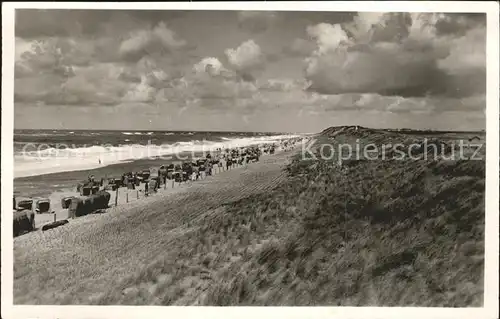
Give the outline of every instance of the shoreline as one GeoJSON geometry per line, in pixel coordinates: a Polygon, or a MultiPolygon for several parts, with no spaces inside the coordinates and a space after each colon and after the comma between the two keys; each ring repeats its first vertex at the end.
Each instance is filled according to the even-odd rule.
{"type": "MultiPolygon", "coordinates": [[[[40,158],[52,162],[56,161],[56,165],[37,167],[42,162],[36,161],[30,162],[18,162],[14,159],[14,180],[18,179],[69,172],[86,171],[101,169],[113,165],[120,165],[140,161],[151,160],[174,161],[184,154],[193,154],[213,152],[218,148],[226,148],[245,147],[278,142],[284,139],[296,138],[308,136],[307,134],[291,134],[251,136],[242,136],[235,138],[229,138],[221,136],[219,141],[203,139],[203,143],[199,144],[200,140],[196,139],[185,141],[181,139],[170,144],[166,142],[158,144],[150,144],[144,145],[136,141],[136,143],[122,144],[92,155],[88,157],[84,156],[89,152],[86,147],[80,148],[68,148],[72,151],[65,156],[50,158],[45,156],[45,153],[39,153],[40,158]],[[32,165],[32,167],[18,166],[20,165],[32,165]],[[74,162],[67,161],[71,159],[78,160],[74,162]],[[81,158],[74,155],[81,154],[81,158]],[[16,170],[16,166],[20,167],[16,170]]],[[[48,150],[57,150],[64,151],[68,149],[66,144],[63,143],[64,148],[51,148],[48,150]]],[[[15,154],[14,158],[22,154],[15,154]]],[[[92,145],[92,147],[100,147],[97,145],[92,145]]]]}
{"type": "MultiPolygon", "coordinates": [[[[48,198],[51,203],[51,213],[35,214],[35,227],[37,231],[44,225],[52,222],[69,219],[69,210],[61,208],[61,202],[62,198],[72,196],[79,196],[73,187],[62,187],[49,193],[45,196],[32,196],[35,198],[48,198]]],[[[118,194],[118,200],[117,204],[120,206],[127,205],[146,199],[145,190],[145,186],[142,182],[135,190],[130,190],[125,187],[121,187],[116,191],[107,190],[110,194],[109,206],[108,210],[115,208],[115,199],[118,194]]],[[[194,183],[196,184],[211,178],[221,173],[227,173],[236,170],[246,168],[247,165],[254,165],[258,163],[251,163],[244,165],[237,165],[232,167],[229,171],[223,170],[217,166],[214,166],[212,176],[207,176],[202,180],[198,180],[194,182],[190,181],[179,183],[167,180],[167,183],[160,186],[157,193],[149,194],[150,198],[158,195],[177,191],[180,188],[190,187],[194,183]]],[[[180,161],[179,159],[158,159],[139,160],[116,164],[112,164],[107,167],[115,167],[120,170],[124,169],[123,164],[129,164],[132,166],[141,168],[140,162],[145,162],[147,167],[151,169],[157,169],[160,165],[157,161],[161,161],[161,166],[180,161]]],[[[61,177],[65,177],[72,173],[79,173],[83,172],[95,174],[97,170],[80,170],[68,172],[62,172],[33,176],[31,178],[44,180],[48,176],[61,177]]],[[[184,152],[175,155],[178,157],[187,160],[203,155],[203,153],[198,153],[184,152]]],[[[260,159],[265,159],[284,152],[279,148],[274,155],[263,154],[260,159]]],[[[97,179],[102,176],[96,175],[97,179]]],[[[30,179],[30,177],[25,177],[24,179],[30,179]]],[[[23,197],[21,193],[18,197],[23,197]]],[[[106,177],[111,177],[114,175],[110,174],[111,175],[106,177]]],[[[296,144],[294,149],[298,147],[296,144]]]]}

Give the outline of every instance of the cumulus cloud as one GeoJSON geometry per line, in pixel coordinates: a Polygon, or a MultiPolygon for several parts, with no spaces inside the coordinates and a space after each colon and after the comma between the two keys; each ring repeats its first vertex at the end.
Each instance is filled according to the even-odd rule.
{"type": "Polygon", "coordinates": [[[347,34],[343,30],[339,24],[332,25],[325,23],[321,23],[314,26],[308,26],[307,31],[308,35],[313,38],[316,42],[317,46],[317,50],[315,52],[316,55],[323,55],[330,52],[335,51],[343,46],[347,46],[349,43],[349,38],[347,34]]]}
{"type": "Polygon", "coordinates": [[[225,67],[221,61],[214,57],[206,57],[194,64],[191,69],[181,77],[169,80],[169,86],[157,91],[155,97],[157,102],[166,101],[177,101],[183,105],[206,107],[214,109],[221,109],[233,106],[239,103],[238,101],[250,98],[257,92],[258,88],[254,83],[246,81],[235,71],[225,67]],[[197,101],[196,103],[191,101],[197,101]]]}
{"type": "Polygon", "coordinates": [[[28,41],[19,46],[20,49],[15,62],[15,101],[32,102],[39,102],[48,99],[52,101],[63,83],[75,75],[74,69],[78,64],[78,55],[75,60],[71,55],[66,55],[66,53],[74,53],[75,49],[72,42],[56,38],[37,41],[28,41]]]}
{"type": "MultiPolygon", "coordinates": [[[[157,102],[166,101],[179,101],[186,108],[188,104],[190,108],[194,106],[211,109],[223,109],[229,107],[236,107],[249,104],[242,101],[253,101],[253,96],[258,92],[259,88],[252,75],[263,66],[264,56],[259,46],[252,40],[248,40],[235,49],[228,48],[224,52],[227,58],[226,65],[215,57],[206,57],[193,64],[191,68],[180,77],[168,80],[168,86],[155,92],[155,98],[157,102]],[[195,103],[187,103],[189,101],[198,101],[195,103]]],[[[151,99],[152,93],[142,86],[143,97],[151,99]]]]}
{"type": "Polygon", "coordinates": [[[230,48],[225,50],[225,53],[231,67],[232,68],[243,74],[252,74],[252,72],[262,67],[264,63],[264,57],[261,50],[260,46],[252,40],[244,41],[240,46],[235,49],[230,48]]]}
{"type": "Polygon", "coordinates": [[[345,29],[352,39],[358,43],[383,42],[393,42],[401,40],[409,35],[408,27],[412,25],[411,15],[408,13],[389,13],[391,14],[376,12],[361,12],[356,16],[355,16],[352,22],[345,25],[345,29]]]}
{"type": "Polygon", "coordinates": [[[199,62],[194,65],[193,68],[194,72],[198,74],[203,73],[207,73],[211,75],[217,75],[221,74],[221,72],[225,70],[225,69],[222,64],[217,58],[213,57],[206,57],[199,62]]]}
{"type": "MultiPolygon", "coordinates": [[[[16,41],[15,90],[15,100],[25,102],[40,102],[57,105],[90,105],[94,104],[111,105],[123,102],[145,102],[152,101],[159,90],[170,85],[170,82],[182,76],[182,64],[189,59],[180,52],[174,52],[187,46],[186,41],[179,38],[161,22],[153,28],[137,29],[121,42],[118,32],[114,38],[102,37],[97,39],[68,37],[42,37],[38,39],[28,40],[20,38],[16,41]]],[[[137,27],[137,22],[129,24],[137,27]]]]}
{"type": "Polygon", "coordinates": [[[484,56],[485,36],[484,27],[477,26],[463,35],[448,34],[440,35],[436,26],[444,19],[450,19],[448,15],[434,14],[420,14],[386,13],[382,14],[362,13],[350,23],[343,26],[339,24],[332,25],[324,23],[308,27],[307,32],[316,43],[316,49],[306,60],[305,76],[312,82],[310,89],[326,94],[355,93],[378,93],[384,95],[419,96],[434,95],[462,96],[472,93],[471,87],[465,84],[466,74],[474,73],[479,84],[474,86],[474,90],[480,90],[485,84],[479,80],[485,77],[485,60],[484,56]],[[453,61],[461,63],[461,69],[467,69],[467,73],[452,70],[456,65],[453,61]],[[469,46],[473,46],[475,53],[471,54],[469,46]]]}
{"type": "Polygon", "coordinates": [[[254,92],[256,91],[256,87],[253,83],[245,81],[234,71],[227,68],[216,58],[204,58],[192,68],[194,72],[188,79],[188,90],[192,90],[193,97],[204,99],[227,99],[246,98],[254,92]]]}
{"type": "Polygon", "coordinates": [[[144,56],[154,53],[157,54],[165,54],[186,46],[186,40],[178,39],[173,31],[167,28],[166,23],[161,22],[156,26],[149,30],[142,30],[135,32],[127,39],[122,42],[119,48],[119,53],[122,58],[126,60],[137,61],[144,56]]]}
{"type": "Polygon", "coordinates": [[[47,74],[49,73],[64,76],[69,76],[72,72],[71,68],[75,61],[68,59],[66,54],[73,50],[67,41],[55,39],[48,39],[50,40],[36,41],[29,43],[30,49],[25,48],[24,52],[20,54],[16,62],[17,69],[21,69],[26,72],[30,72],[34,74],[38,74],[42,73],[47,74]]]}
{"type": "Polygon", "coordinates": [[[21,60],[23,55],[27,52],[31,52],[33,47],[33,43],[32,41],[28,41],[22,38],[16,36],[15,41],[15,61],[17,62],[21,60]]]}

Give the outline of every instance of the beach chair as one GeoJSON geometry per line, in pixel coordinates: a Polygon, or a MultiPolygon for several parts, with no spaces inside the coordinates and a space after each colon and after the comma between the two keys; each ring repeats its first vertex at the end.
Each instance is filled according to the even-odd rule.
{"type": "Polygon", "coordinates": [[[142,172],[137,172],[135,176],[136,181],[136,185],[139,186],[142,181],[143,183],[144,179],[143,172],[141,171],[142,172]]]}
{"type": "Polygon", "coordinates": [[[35,212],[38,214],[47,213],[51,213],[54,211],[51,211],[51,204],[50,199],[46,198],[44,198],[37,200],[36,203],[35,212]]]}
{"type": "Polygon", "coordinates": [[[134,190],[135,190],[136,184],[131,180],[127,180],[127,189],[134,190]]]}
{"type": "Polygon", "coordinates": [[[182,182],[182,172],[180,171],[176,171],[173,173],[174,179],[174,181],[179,183],[182,182]]]}
{"type": "Polygon", "coordinates": [[[99,186],[94,185],[94,186],[91,187],[91,194],[96,194],[99,190],[99,186]]]}
{"type": "Polygon", "coordinates": [[[91,195],[92,191],[92,187],[85,186],[81,188],[81,193],[79,194],[83,196],[87,196],[91,195]]]}
{"type": "Polygon", "coordinates": [[[166,179],[171,180],[173,179],[174,168],[174,164],[169,164],[166,169],[166,179]]]}
{"type": "Polygon", "coordinates": [[[163,165],[159,168],[158,172],[158,176],[159,176],[161,181],[163,184],[166,183],[167,175],[167,168],[163,165]]]}
{"type": "Polygon", "coordinates": [[[95,212],[97,210],[104,209],[108,208],[109,202],[111,196],[109,192],[101,190],[94,194],[90,197],[89,197],[91,208],[91,212],[95,212]]]}
{"type": "Polygon", "coordinates": [[[151,175],[151,171],[148,169],[146,169],[142,171],[142,176],[144,181],[148,181],[150,179],[151,175]]]}
{"type": "Polygon", "coordinates": [[[148,182],[149,186],[149,188],[148,186],[150,192],[157,192],[158,186],[158,177],[152,177],[148,182]]]}
{"type": "Polygon", "coordinates": [[[70,218],[74,218],[79,217],[85,215],[83,199],[75,197],[71,200],[70,205],[68,210],[69,212],[69,216],[70,218]]]}
{"type": "Polygon", "coordinates": [[[191,175],[192,175],[193,169],[192,163],[188,162],[186,162],[182,164],[182,171],[183,181],[188,181],[191,175]]]}
{"type": "Polygon", "coordinates": [[[17,201],[17,205],[16,209],[19,210],[27,210],[32,211],[33,209],[33,199],[22,199],[17,201]]]}
{"type": "Polygon", "coordinates": [[[77,197],[73,196],[68,196],[61,199],[61,207],[64,209],[68,209],[70,207],[72,199],[77,197]]]}
{"type": "Polygon", "coordinates": [[[13,218],[13,231],[14,237],[18,236],[24,232],[29,232],[35,230],[35,221],[34,212],[31,210],[24,209],[26,210],[15,210],[13,218]]]}
{"type": "Polygon", "coordinates": [[[120,180],[116,178],[108,178],[106,184],[103,188],[105,190],[113,190],[113,191],[117,189],[120,185],[119,184],[121,180],[120,180]]]}

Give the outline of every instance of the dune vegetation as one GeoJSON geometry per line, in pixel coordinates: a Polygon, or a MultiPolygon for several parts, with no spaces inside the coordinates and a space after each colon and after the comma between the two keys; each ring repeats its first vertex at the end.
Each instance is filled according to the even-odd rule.
{"type": "MultiPolygon", "coordinates": [[[[483,299],[485,160],[449,160],[431,157],[420,160],[362,159],[346,160],[340,166],[337,157],[305,159],[297,153],[285,168],[286,176],[280,178],[273,188],[253,192],[217,206],[208,206],[204,214],[188,219],[174,232],[169,228],[169,240],[156,239],[164,244],[160,253],[155,246],[155,258],[143,261],[141,267],[116,280],[104,290],[78,302],[93,304],[255,306],[263,305],[274,306],[438,306],[455,307],[482,306],[483,299]]],[[[401,143],[405,145],[425,137],[410,134],[345,127],[326,130],[317,136],[312,152],[319,152],[322,146],[343,143],[401,143]]],[[[442,142],[446,154],[452,149],[451,142],[463,137],[443,134],[433,135],[432,140],[442,142]]],[[[150,226],[159,225],[159,215],[142,212],[143,223],[148,223],[148,216],[156,217],[150,226]]],[[[50,298],[44,300],[66,303],[69,298],[50,298]]],[[[23,289],[19,288],[15,297],[20,300],[23,289]]],[[[255,173],[246,178],[265,178],[255,173]]],[[[416,149],[424,155],[427,149],[416,149]]],[[[103,253],[110,249],[99,248],[103,253]]]]}

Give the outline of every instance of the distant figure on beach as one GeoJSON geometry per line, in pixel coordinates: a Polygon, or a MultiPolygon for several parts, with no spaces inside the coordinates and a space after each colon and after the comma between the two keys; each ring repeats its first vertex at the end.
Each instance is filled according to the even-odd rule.
{"type": "Polygon", "coordinates": [[[101,164],[101,159],[99,157],[99,161],[98,159],[99,164],[101,164]]]}

